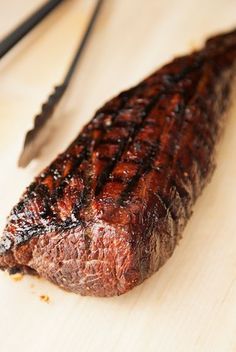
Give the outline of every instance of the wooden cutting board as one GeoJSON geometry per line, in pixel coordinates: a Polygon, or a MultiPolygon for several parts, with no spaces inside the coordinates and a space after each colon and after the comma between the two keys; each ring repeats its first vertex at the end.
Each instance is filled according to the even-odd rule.
{"type": "MultiPolygon", "coordinates": [[[[218,152],[218,165],[212,181],[196,204],[193,215],[184,233],[183,238],[171,259],[160,271],[142,285],[121,297],[103,299],[83,297],[65,292],[41,279],[26,277],[16,283],[5,273],[0,273],[0,352],[103,351],[165,351],[236,352],[236,152],[236,106],[230,113],[223,141],[218,152]],[[40,295],[48,295],[49,302],[40,299],[40,295]]],[[[8,55],[0,63],[0,223],[2,231],[7,214],[26,186],[38,172],[66,147],[92,115],[105,101],[122,90],[129,87],[174,56],[191,50],[199,46],[207,36],[218,31],[229,29],[236,25],[236,0],[107,0],[83,59],[78,67],[77,74],[61,105],[60,113],[55,116],[58,128],[54,132],[49,144],[41,157],[24,170],[17,169],[17,160],[26,130],[31,127],[33,118],[53,86],[60,81],[85,25],[89,10],[94,4],[93,0],[70,0],[63,5],[8,55]]],[[[8,0],[0,3],[0,30],[1,36],[39,4],[40,0],[8,0]]]]}

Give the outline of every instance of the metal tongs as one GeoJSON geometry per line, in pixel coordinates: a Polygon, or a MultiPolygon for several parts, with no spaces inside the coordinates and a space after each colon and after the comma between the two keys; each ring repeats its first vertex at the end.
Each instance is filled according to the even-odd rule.
{"type": "MultiPolygon", "coordinates": [[[[53,91],[49,96],[45,103],[42,104],[41,111],[34,119],[34,125],[32,129],[28,131],[25,137],[23,149],[19,158],[18,163],[19,167],[26,167],[30,162],[32,160],[38,156],[41,148],[47,140],[47,135],[43,130],[49,120],[52,116],[58,103],[64,94],[70,82],[75,70],[93,27],[102,4],[103,0],[97,0],[96,4],[89,20],[84,34],[73,57],[66,74],[62,83],[56,86],[53,91]]],[[[0,42],[0,58],[2,57],[16,44],[30,31],[39,23],[54,9],[65,0],[50,0],[36,11],[22,23],[18,26],[0,42]]]]}

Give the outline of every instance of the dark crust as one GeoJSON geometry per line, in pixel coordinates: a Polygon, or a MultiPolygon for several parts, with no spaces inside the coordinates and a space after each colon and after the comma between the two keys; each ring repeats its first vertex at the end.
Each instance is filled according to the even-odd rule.
{"type": "Polygon", "coordinates": [[[211,176],[215,166],[215,148],[222,128],[230,97],[236,62],[236,31],[209,39],[201,51],[175,59],[136,86],[122,93],[103,106],[64,153],[58,156],[35,180],[26,190],[18,204],[13,208],[0,243],[0,265],[1,269],[33,271],[68,290],[85,295],[108,296],[123,294],[154,273],[171,256],[192,211],[192,206],[211,176]]]}

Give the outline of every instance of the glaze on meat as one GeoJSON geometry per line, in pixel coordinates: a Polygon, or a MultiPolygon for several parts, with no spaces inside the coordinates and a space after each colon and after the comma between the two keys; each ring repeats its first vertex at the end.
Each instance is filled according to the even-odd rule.
{"type": "Polygon", "coordinates": [[[26,190],[21,199],[11,212],[3,235],[0,241],[0,268],[12,272],[18,270],[26,272],[34,272],[67,290],[85,295],[106,296],[120,295],[138,285],[160,268],[172,254],[180,238],[187,221],[191,214],[193,204],[210,178],[215,166],[215,148],[224,123],[224,117],[229,104],[236,64],[236,31],[210,38],[202,50],[176,59],[153,74],[136,86],[122,93],[103,106],[95,115],[65,152],[58,156],[34,181],[26,190]]]}

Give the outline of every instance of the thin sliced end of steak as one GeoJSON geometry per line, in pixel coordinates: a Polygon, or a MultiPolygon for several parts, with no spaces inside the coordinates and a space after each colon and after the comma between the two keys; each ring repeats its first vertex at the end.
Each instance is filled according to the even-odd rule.
{"type": "Polygon", "coordinates": [[[108,296],[119,295],[128,291],[155,272],[173,253],[192,210],[193,204],[210,178],[215,166],[215,148],[221,133],[229,103],[235,73],[236,57],[236,31],[210,38],[202,50],[174,60],[131,89],[122,93],[103,106],[95,115],[65,152],[58,156],[34,181],[26,190],[19,202],[10,213],[6,227],[0,241],[0,268],[12,271],[34,272],[67,290],[85,295],[108,296]]]}

